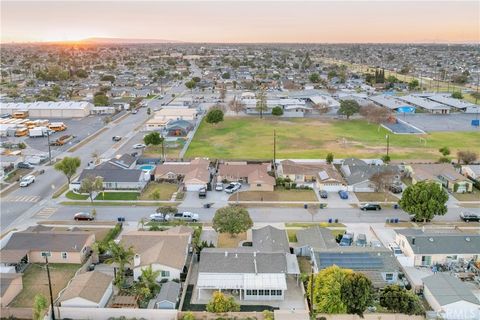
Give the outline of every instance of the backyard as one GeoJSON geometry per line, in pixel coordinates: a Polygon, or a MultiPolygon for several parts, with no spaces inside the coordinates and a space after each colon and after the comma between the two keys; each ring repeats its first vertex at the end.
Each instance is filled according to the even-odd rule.
{"type": "Polygon", "coordinates": [[[234,237],[227,233],[219,233],[218,236],[218,240],[217,247],[222,248],[233,248],[238,247],[240,242],[246,240],[247,236],[246,232],[238,234],[234,237]]]}
{"type": "MultiPolygon", "coordinates": [[[[185,143],[183,140],[178,140],[174,143],[165,143],[164,148],[165,155],[167,159],[177,159],[182,148],[185,143]]],[[[161,157],[162,153],[162,147],[161,145],[153,146],[155,145],[150,145],[145,148],[143,152],[143,156],[147,158],[156,158],[161,157]]]]}
{"type": "MultiPolygon", "coordinates": [[[[23,289],[19,294],[12,302],[9,306],[14,307],[26,307],[31,308],[34,303],[34,298],[36,294],[41,294],[46,297],[49,297],[49,289],[46,269],[45,269],[44,265],[36,264],[30,264],[27,268],[23,275],[23,289]]],[[[50,264],[50,271],[53,295],[55,299],[58,294],[67,284],[69,280],[73,277],[75,273],[80,267],[80,265],[74,264],[50,264]]]]}
{"type": "MultiPolygon", "coordinates": [[[[386,151],[386,144],[385,135],[390,132],[374,124],[369,124],[363,120],[273,119],[260,119],[256,117],[227,117],[224,121],[216,125],[212,125],[202,122],[186,154],[186,159],[201,156],[224,159],[273,159],[273,131],[276,130],[277,152],[277,158],[324,158],[331,151],[336,158],[357,157],[363,158],[382,157],[386,151]]],[[[396,135],[390,134],[390,156],[394,159],[438,159],[440,155],[438,149],[444,146],[450,147],[453,156],[460,149],[467,149],[480,153],[480,132],[434,132],[426,135],[396,135]]]]}
{"type": "MultiPolygon", "coordinates": [[[[315,202],[318,200],[313,190],[291,189],[292,190],[280,189],[273,191],[246,191],[238,192],[238,200],[241,201],[297,201],[315,202]]],[[[229,199],[231,201],[237,200],[237,194],[232,194],[229,199]]]]}
{"type": "Polygon", "coordinates": [[[164,183],[150,182],[141,194],[140,196],[140,200],[159,200],[166,201],[171,200],[172,194],[178,190],[178,185],[173,183],[164,183]]]}

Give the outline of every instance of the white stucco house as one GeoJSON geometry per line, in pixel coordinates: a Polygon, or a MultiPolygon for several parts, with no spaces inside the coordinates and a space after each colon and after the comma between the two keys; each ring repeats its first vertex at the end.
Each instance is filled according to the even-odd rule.
{"type": "Polygon", "coordinates": [[[102,308],[106,306],[113,292],[113,276],[97,271],[93,271],[80,274],[75,276],[61,295],[59,301],[61,306],[65,307],[92,308],[102,308]]]}

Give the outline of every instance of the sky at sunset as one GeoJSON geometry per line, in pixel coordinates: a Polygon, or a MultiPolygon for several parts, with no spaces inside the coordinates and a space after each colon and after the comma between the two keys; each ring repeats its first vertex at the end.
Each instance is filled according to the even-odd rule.
{"type": "Polygon", "coordinates": [[[279,2],[239,1],[154,1],[150,2],[130,1],[85,1],[81,2],[69,1],[1,1],[1,42],[57,41],[76,40],[92,37],[151,39],[164,39],[188,42],[268,42],[321,43],[370,42],[480,42],[480,1],[341,1],[283,1],[279,2]]]}

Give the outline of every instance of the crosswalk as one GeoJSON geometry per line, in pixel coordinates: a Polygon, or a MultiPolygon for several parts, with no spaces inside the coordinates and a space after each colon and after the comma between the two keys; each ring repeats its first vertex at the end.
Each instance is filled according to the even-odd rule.
{"type": "Polygon", "coordinates": [[[42,219],[47,219],[52,215],[58,210],[58,208],[46,207],[44,208],[35,214],[35,217],[42,219]]]}
{"type": "Polygon", "coordinates": [[[23,196],[21,195],[15,196],[11,195],[13,196],[7,196],[6,198],[2,198],[2,201],[9,202],[37,202],[42,198],[39,196],[29,196],[27,195],[23,196]]]}

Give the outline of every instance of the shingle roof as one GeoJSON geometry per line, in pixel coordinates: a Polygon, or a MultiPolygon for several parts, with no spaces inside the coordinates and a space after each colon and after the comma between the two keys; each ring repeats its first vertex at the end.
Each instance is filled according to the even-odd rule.
{"type": "Polygon", "coordinates": [[[333,248],[338,246],[330,230],[325,228],[321,228],[317,226],[309,228],[298,230],[296,234],[298,246],[302,247],[303,246],[309,246],[315,249],[333,248]]]}
{"type": "Polygon", "coordinates": [[[111,283],[114,277],[101,272],[95,271],[91,271],[93,272],[88,272],[75,276],[62,294],[59,300],[61,302],[75,298],[80,297],[86,300],[93,301],[91,302],[99,303],[104,295],[108,287],[111,283]]]}
{"type": "Polygon", "coordinates": [[[4,294],[10,286],[13,280],[18,279],[16,278],[22,277],[22,274],[18,273],[0,273],[0,295],[2,298],[4,294]]]}
{"type": "Polygon", "coordinates": [[[113,169],[93,168],[95,169],[84,169],[81,174],[78,180],[81,181],[87,176],[98,177],[98,176],[103,177],[103,182],[139,182],[143,173],[143,170],[131,169],[123,169],[119,168],[113,169]]]}
{"type": "Polygon", "coordinates": [[[234,177],[243,178],[247,177],[248,178],[250,174],[254,173],[256,171],[263,172],[267,173],[270,167],[270,163],[265,163],[261,164],[220,164],[218,168],[218,175],[224,177],[234,177]]]}
{"type": "Polygon", "coordinates": [[[284,229],[278,229],[271,226],[267,226],[262,228],[252,230],[252,240],[253,248],[261,252],[289,252],[289,245],[286,233],[284,229]]]}
{"type": "Polygon", "coordinates": [[[416,164],[410,165],[413,171],[413,175],[419,180],[438,180],[438,176],[442,176],[446,178],[451,181],[463,181],[468,179],[456,171],[452,165],[447,163],[442,164],[416,164]]]}
{"type": "Polygon", "coordinates": [[[161,285],[161,289],[159,293],[156,297],[155,299],[157,303],[162,303],[160,302],[167,301],[173,303],[171,304],[176,304],[180,291],[181,287],[179,283],[173,281],[169,281],[161,285]]]}
{"type": "Polygon", "coordinates": [[[30,232],[24,231],[22,232],[17,232],[13,234],[8,242],[2,250],[18,250],[64,252],[80,252],[85,245],[87,241],[94,233],[82,232],[58,231],[30,232]]]}
{"type": "Polygon", "coordinates": [[[415,254],[480,254],[480,235],[473,233],[454,232],[446,233],[433,230],[429,231],[404,229],[400,230],[394,230],[399,234],[404,235],[415,254]]]}
{"type": "Polygon", "coordinates": [[[480,302],[471,291],[469,287],[465,285],[462,281],[455,277],[445,273],[438,273],[427,277],[423,279],[424,284],[435,298],[440,305],[443,306],[460,301],[467,301],[474,304],[480,305],[480,302]]]}

